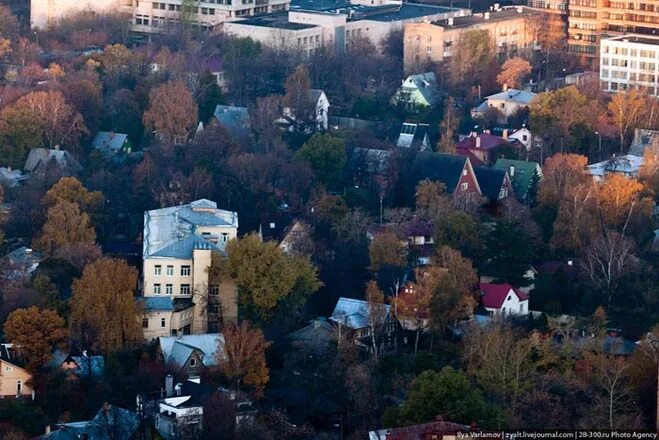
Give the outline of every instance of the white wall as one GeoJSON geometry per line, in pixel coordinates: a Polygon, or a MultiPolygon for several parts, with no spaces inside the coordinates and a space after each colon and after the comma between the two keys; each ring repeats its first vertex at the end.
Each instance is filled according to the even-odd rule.
{"type": "Polygon", "coordinates": [[[31,27],[36,28],[45,29],[56,24],[63,16],[88,9],[98,12],[109,11],[114,10],[118,11],[121,5],[120,0],[98,0],[92,1],[80,0],[32,0],[30,6],[30,11],[31,27]]]}

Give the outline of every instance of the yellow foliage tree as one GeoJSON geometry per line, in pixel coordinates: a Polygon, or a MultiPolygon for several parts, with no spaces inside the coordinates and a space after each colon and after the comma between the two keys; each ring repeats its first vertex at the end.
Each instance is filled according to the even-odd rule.
{"type": "Polygon", "coordinates": [[[96,234],[87,214],[80,211],[78,204],[65,201],[62,201],[48,209],[46,221],[42,228],[40,235],[35,241],[35,247],[49,253],[53,253],[59,248],[67,246],[83,244],[93,244],[96,239],[96,234]]]}
{"type": "Polygon", "coordinates": [[[269,369],[266,364],[265,351],[272,343],[266,341],[262,331],[257,328],[253,328],[249,321],[243,321],[240,325],[230,324],[223,329],[224,343],[218,352],[220,369],[222,373],[234,382],[237,389],[243,384],[255,387],[258,394],[262,394],[263,390],[269,379],[269,369]]]}

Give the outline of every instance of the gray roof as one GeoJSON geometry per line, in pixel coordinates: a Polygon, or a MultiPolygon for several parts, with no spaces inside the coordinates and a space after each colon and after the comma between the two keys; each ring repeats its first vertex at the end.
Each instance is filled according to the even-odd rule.
{"type": "Polygon", "coordinates": [[[224,347],[224,336],[219,333],[205,333],[207,334],[187,335],[164,337],[159,337],[159,346],[165,362],[180,367],[184,365],[195,350],[199,350],[203,355],[202,361],[205,366],[210,366],[217,365],[218,361],[218,350],[224,347]]]}
{"type": "Polygon", "coordinates": [[[508,89],[508,90],[497,93],[486,97],[486,100],[504,100],[507,102],[511,102],[523,105],[530,105],[533,99],[537,96],[535,93],[523,90],[512,89],[508,89]]]}
{"type": "Polygon", "coordinates": [[[20,170],[16,169],[12,169],[5,167],[0,167],[0,183],[10,188],[16,187],[21,181],[28,180],[29,176],[23,174],[20,170]]]}
{"type": "Polygon", "coordinates": [[[611,159],[596,163],[587,166],[587,172],[592,175],[602,177],[609,173],[616,172],[632,175],[636,175],[638,173],[644,162],[644,158],[635,155],[629,154],[628,155],[613,157],[611,159]]]}
{"type": "Polygon", "coordinates": [[[174,309],[173,302],[171,297],[166,297],[150,296],[142,298],[143,310],[148,312],[151,311],[171,311],[174,309]]]}
{"type": "MultiPolygon", "coordinates": [[[[330,319],[335,322],[345,325],[352,329],[360,329],[368,327],[369,309],[368,301],[340,297],[330,319]]],[[[391,306],[389,305],[384,305],[387,316],[389,314],[391,306]]]]}
{"type": "Polygon", "coordinates": [[[92,147],[103,151],[109,153],[116,153],[120,151],[127,140],[127,134],[110,132],[101,132],[103,131],[97,133],[91,144],[92,147]]]}
{"type": "Polygon", "coordinates": [[[214,114],[219,124],[226,128],[231,134],[243,137],[249,135],[250,123],[250,119],[248,109],[244,107],[229,106],[223,105],[217,105],[214,114]]]}
{"type": "Polygon", "coordinates": [[[76,159],[67,151],[54,149],[37,148],[30,150],[23,169],[28,172],[34,172],[37,168],[47,166],[54,162],[59,168],[65,169],[68,168],[73,171],[79,171],[83,168],[76,159]]]}
{"type": "Polygon", "coordinates": [[[193,249],[205,248],[220,251],[224,250],[222,243],[214,244],[196,231],[200,227],[217,227],[238,228],[238,217],[236,212],[218,209],[216,203],[205,199],[200,199],[188,204],[148,211],[145,213],[144,228],[143,257],[153,257],[191,259],[193,249]]]}
{"type": "Polygon", "coordinates": [[[428,136],[429,125],[422,123],[410,123],[406,122],[401,125],[396,145],[398,147],[423,149],[426,145],[423,144],[428,140],[427,136],[428,136]]]}
{"type": "Polygon", "coordinates": [[[406,83],[412,82],[424,98],[430,105],[434,105],[439,98],[437,88],[436,77],[433,71],[419,74],[414,74],[407,77],[403,83],[402,89],[408,87],[406,83]]]}
{"type": "Polygon", "coordinates": [[[444,20],[435,22],[433,24],[446,28],[461,28],[475,26],[492,22],[505,21],[520,17],[524,17],[537,14],[537,12],[529,8],[518,6],[514,6],[516,7],[504,8],[498,11],[486,11],[489,15],[487,19],[485,18],[484,13],[472,14],[460,17],[454,17],[452,26],[448,24],[448,20],[444,20]]]}
{"type": "Polygon", "coordinates": [[[6,256],[9,260],[11,264],[24,265],[38,265],[43,258],[41,253],[25,246],[21,246],[8,254],[6,256]]]}
{"type": "Polygon", "coordinates": [[[655,130],[646,129],[642,129],[636,128],[634,138],[628,153],[636,156],[643,157],[645,150],[654,146],[659,146],[659,131],[655,130]]]}
{"type": "Polygon", "coordinates": [[[53,440],[78,440],[85,437],[91,440],[129,440],[140,426],[140,421],[138,415],[131,411],[115,406],[102,407],[92,420],[77,422],[58,424],[57,429],[48,434],[41,437],[42,439],[53,440]]]}
{"type": "Polygon", "coordinates": [[[87,376],[91,367],[92,376],[103,376],[105,364],[103,356],[97,355],[88,356],[84,354],[81,356],[72,356],[67,353],[60,350],[56,350],[53,355],[52,365],[59,367],[65,362],[73,361],[77,365],[77,369],[70,370],[78,376],[81,377],[87,376]]]}
{"type": "Polygon", "coordinates": [[[324,352],[328,346],[335,338],[335,325],[325,318],[320,317],[311,321],[310,324],[289,334],[288,337],[292,342],[304,346],[309,349],[318,352],[324,352]]]}

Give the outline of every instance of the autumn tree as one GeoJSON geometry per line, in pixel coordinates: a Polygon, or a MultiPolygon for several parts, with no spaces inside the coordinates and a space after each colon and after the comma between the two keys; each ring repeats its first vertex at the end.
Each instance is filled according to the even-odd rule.
{"type": "Polygon", "coordinates": [[[262,242],[256,234],[251,234],[241,239],[230,241],[227,247],[228,257],[224,260],[220,260],[215,270],[234,281],[239,289],[240,304],[245,307],[248,313],[264,320],[270,319],[274,313],[276,307],[286,300],[297,304],[318,289],[321,284],[318,279],[317,270],[308,258],[297,255],[285,255],[275,242],[262,242]]]}
{"type": "Polygon", "coordinates": [[[419,182],[416,188],[415,198],[416,212],[423,219],[427,221],[434,221],[451,210],[451,200],[446,192],[445,185],[437,181],[426,180],[419,182]]]}
{"type": "Polygon", "coordinates": [[[610,124],[614,127],[619,139],[620,147],[620,153],[623,154],[625,149],[626,141],[630,135],[640,124],[645,113],[648,103],[645,97],[637,90],[633,89],[622,93],[614,93],[607,107],[607,117],[610,124]]]}
{"type": "Polygon", "coordinates": [[[345,165],[347,160],[345,148],[345,143],[342,139],[326,134],[315,133],[297,152],[295,157],[308,162],[315,173],[319,181],[328,187],[334,185],[338,180],[345,165]]]}
{"type": "Polygon", "coordinates": [[[45,195],[42,200],[42,204],[48,208],[52,207],[61,202],[67,202],[77,204],[82,212],[89,213],[93,213],[97,211],[102,207],[104,200],[103,192],[95,191],[88,191],[76,177],[62,177],[59,181],[52,186],[45,195]]]}
{"type": "Polygon", "coordinates": [[[414,348],[414,354],[417,355],[419,338],[421,331],[426,329],[429,320],[430,310],[430,304],[434,290],[434,286],[436,271],[430,270],[428,274],[422,269],[416,269],[415,274],[416,282],[407,286],[404,290],[395,296],[393,302],[393,306],[397,320],[411,322],[416,334],[414,348]]]}
{"type": "Polygon", "coordinates": [[[407,248],[404,242],[401,242],[400,238],[393,232],[384,232],[376,235],[369,245],[369,256],[371,264],[371,270],[376,271],[385,266],[393,266],[402,267],[406,265],[407,259],[407,248]]]}
{"type": "Polygon", "coordinates": [[[434,222],[434,228],[433,237],[437,246],[448,246],[459,250],[468,257],[473,258],[480,253],[482,247],[479,224],[473,215],[460,211],[451,211],[439,217],[434,222]]]}
{"type": "Polygon", "coordinates": [[[13,344],[20,354],[25,362],[28,370],[35,372],[48,363],[52,358],[52,353],[54,349],[65,341],[68,333],[65,326],[65,321],[54,311],[33,306],[25,309],[17,309],[9,315],[3,327],[4,335],[7,341],[13,344]]]}
{"type": "Polygon", "coordinates": [[[493,44],[487,31],[479,30],[469,30],[461,34],[459,41],[453,51],[454,55],[451,59],[450,71],[453,85],[474,85],[481,84],[484,79],[487,71],[494,59],[493,44]]]}
{"type": "Polygon", "coordinates": [[[35,247],[51,253],[62,247],[81,244],[93,244],[96,239],[96,234],[92,226],[88,215],[80,210],[79,206],[75,203],[62,201],[48,209],[46,221],[42,228],[40,235],[35,241],[35,247]]]}
{"type": "Polygon", "coordinates": [[[597,188],[593,182],[586,182],[567,189],[559,205],[557,215],[553,225],[553,230],[550,244],[555,248],[573,254],[580,252],[598,232],[597,199],[597,188]]]}
{"type": "Polygon", "coordinates": [[[644,184],[648,191],[654,194],[659,194],[659,145],[654,145],[646,147],[643,157],[644,161],[639,172],[639,181],[644,184]]]}
{"type": "Polygon", "coordinates": [[[305,64],[300,64],[295,69],[287,78],[285,84],[285,88],[286,92],[283,98],[283,105],[291,109],[296,119],[304,121],[308,119],[313,110],[313,106],[310,99],[311,87],[311,82],[308,69],[305,64]]]}
{"type": "Polygon", "coordinates": [[[459,127],[461,118],[453,97],[448,97],[444,109],[443,118],[439,125],[440,139],[437,145],[437,151],[442,153],[455,154],[455,141],[454,136],[459,127]]]}
{"type": "Polygon", "coordinates": [[[171,143],[185,139],[194,129],[197,123],[198,110],[192,94],[182,81],[172,81],[153,88],[149,94],[149,109],[144,113],[143,118],[145,126],[152,130],[166,142],[171,143]]]}
{"type": "Polygon", "coordinates": [[[506,60],[504,63],[501,71],[497,77],[497,83],[503,87],[516,88],[520,87],[523,79],[531,73],[532,67],[528,61],[522,58],[516,57],[506,60]]]}
{"type": "Polygon", "coordinates": [[[569,144],[575,129],[582,127],[588,127],[591,122],[591,117],[588,97],[584,96],[574,85],[540,94],[530,103],[530,123],[536,132],[547,141],[556,138],[560,141],[560,151],[569,150],[569,144]]]}
{"type": "Polygon", "coordinates": [[[240,325],[232,324],[225,326],[222,332],[224,337],[224,343],[218,351],[220,369],[223,374],[233,381],[238,391],[242,384],[254,387],[258,394],[262,393],[269,379],[269,369],[266,364],[265,351],[272,344],[265,340],[262,330],[253,327],[249,321],[243,321],[240,325]]]}
{"type": "Polygon", "coordinates": [[[630,221],[635,220],[636,223],[642,223],[647,224],[650,218],[652,207],[652,201],[648,198],[643,197],[642,193],[644,189],[643,185],[637,180],[633,178],[628,178],[618,173],[609,173],[605,178],[603,183],[598,188],[598,196],[599,206],[603,221],[605,226],[621,232],[625,234],[628,228],[630,221]],[[642,217],[639,222],[638,217],[642,217]]]}
{"type": "Polygon", "coordinates": [[[18,148],[26,142],[32,142],[31,147],[43,146],[49,149],[61,145],[74,149],[78,147],[80,137],[88,132],[82,117],[66,100],[63,94],[58,91],[35,91],[22,97],[14,103],[4,108],[0,114],[0,131],[10,144],[18,148]],[[16,124],[33,124],[29,127],[16,127],[16,124]]]}
{"type": "Polygon", "coordinates": [[[372,347],[371,347],[374,360],[377,361],[379,356],[379,349],[378,342],[384,330],[384,326],[386,318],[387,312],[385,305],[385,300],[383,292],[379,288],[376,281],[371,281],[366,284],[365,298],[367,303],[368,313],[368,323],[370,336],[372,347]]]}
{"type": "Polygon", "coordinates": [[[102,258],[86,266],[80,279],[74,280],[72,288],[71,311],[71,326],[73,338],[82,346],[109,353],[125,347],[129,347],[141,342],[143,338],[142,330],[138,315],[139,309],[134,296],[137,283],[137,271],[122,260],[110,258],[102,258]]]}
{"type": "Polygon", "coordinates": [[[552,207],[558,210],[558,205],[565,196],[567,192],[580,184],[586,183],[590,178],[584,170],[588,162],[587,157],[574,154],[556,154],[547,159],[543,168],[543,178],[540,183],[538,191],[538,199],[540,204],[552,207]]]}

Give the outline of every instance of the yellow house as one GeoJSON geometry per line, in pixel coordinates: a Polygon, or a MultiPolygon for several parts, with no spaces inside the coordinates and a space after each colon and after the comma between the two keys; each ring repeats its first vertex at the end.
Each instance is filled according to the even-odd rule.
{"type": "Polygon", "coordinates": [[[11,344],[4,343],[0,345],[0,398],[19,397],[27,397],[32,395],[33,389],[28,383],[31,382],[32,377],[30,373],[18,364],[11,344]]]}

